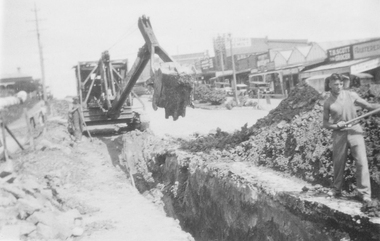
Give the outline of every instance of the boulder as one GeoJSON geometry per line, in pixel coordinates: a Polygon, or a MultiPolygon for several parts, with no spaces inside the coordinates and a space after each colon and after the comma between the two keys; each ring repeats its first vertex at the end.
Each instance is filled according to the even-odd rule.
{"type": "Polygon", "coordinates": [[[38,223],[37,226],[37,232],[39,236],[43,238],[48,240],[55,239],[55,238],[57,234],[55,230],[51,227],[47,225],[42,223],[38,223]]]}
{"type": "Polygon", "coordinates": [[[19,209],[24,211],[29,214],[35,213],[34,212],[42,209],[43,208],[43,204],[40,203],[37,199],[29,195],[24,198],[22,198],[18,199],[19,209]]]}
{"type": "Polygon", "coordinates": [[[36,230],[37,227],[33,224],[29,222],[25,221],[19,221],[20,233],[20,235],[27,235],[31,233],[36,230]]]}
{"type": "Polygon", "coordinates": [[[7,192],[11,193],[13,195],[17,198],[21,198],[25,196],[25,192],[21,190],[21,188],[16,185],[12,185],[7,183],[4,183],[1,188],[7,192]]]}
{"type": "Polygon", "coordinates": [[[17,225],[4,225],[6,226],[2,226],[0,232],[0,240],[5,240],[3,241],[10,240],[8,241],[16,240],[20,240],[19,230],[19,226],[17,225]]]}

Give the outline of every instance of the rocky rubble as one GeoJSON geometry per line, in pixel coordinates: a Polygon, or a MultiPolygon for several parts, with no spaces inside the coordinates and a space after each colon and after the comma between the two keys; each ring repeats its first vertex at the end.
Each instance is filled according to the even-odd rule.
{"type": "Polygon", "coordinates": [[[56,192],[47,179],[41,182],[32,175],[27,175],[3,172],[0,182],[0,240],[65,240],[72,239],[83,234],[82,219],[81,215],[78,210],[74,209],[64,210],[56,197],[56,192]]]}
{"type": "Polygon", "coordinates": [[[48,122],[46,125],[47,131],[43,138],[42,136],[35,140],[36,146],[36,151],[27,150],[13,155],[14,159],[8,162],[1,163],[0,174],[0,240],[73,240],[83,234],[85,228],[83,224],[82,215],[86,213],[82,210],[80,205],[71,205],[67,196],[68,189],[73,181],[78,181],[85,176],[81,163],[76,160],[70,160],[68,156],[73,156],[73,151],[72,142],[65,128],[61,128],[64,123],[56,122],[48,122]],[[75,161],[79,168],[75,171],[71,171],[75,161]],[[54,129],[54,134],[50,131],[54,129]]]}

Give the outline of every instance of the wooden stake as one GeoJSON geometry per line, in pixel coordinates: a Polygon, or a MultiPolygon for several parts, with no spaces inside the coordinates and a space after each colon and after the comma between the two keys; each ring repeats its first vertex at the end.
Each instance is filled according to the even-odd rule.
{"type": "Polygon", "coordinates": [[[8,125],[4,125],[4,126],[7,131],[15,141],[22,150],[24,150],[23,146],[21,144],[17,139],[15,136],[7,126],[8,125]]]}
{"type": "Polygon", "coordinates": [[[35,150],[34,139],[32,129],[30,125],[30,122],[28,114],[26,108],[24,108],[24,114],[25,118],[28,131],[28,133],[30,144],[33,150],[35,150]]]}
{"type": "Polygon", "coordinates": [[[1,116],[1,124],[3,139],[2,137],[3,141],[2,139],[3,143],[3,149],[5,161],[8,162],[8,155],[6,141],[6,132],[4,126],[5,126],[4,122],[4,118],[5,117],[1,116]]]}

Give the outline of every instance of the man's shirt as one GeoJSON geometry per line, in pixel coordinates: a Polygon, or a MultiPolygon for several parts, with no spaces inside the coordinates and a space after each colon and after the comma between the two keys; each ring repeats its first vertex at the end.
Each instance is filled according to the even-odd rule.
{"type": "Polygon", "coordinates": [[[324,105],[324,108],[328,108],[330,114],[330,118],[331,118],[334,124],[335,124],[341,121],[345,121],[346,122],[353,119],[357,117],[356,109],[354,103],[356,100],[360,98],[357,93],[344,90],[342,90],[340,94],[336,97],[332,95],[327,99],[324,105]]]}

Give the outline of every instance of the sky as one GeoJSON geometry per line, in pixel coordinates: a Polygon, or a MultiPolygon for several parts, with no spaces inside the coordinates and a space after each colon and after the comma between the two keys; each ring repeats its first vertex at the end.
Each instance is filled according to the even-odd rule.
{"type": "Polygon", "coordinates": [[[37,38],[34,6],[37,6],[45,73],[46,85],[50,86],[54,96],[60,98],[75,94],[75,73],[72,67],[80,61],[90,61],[99,59],[103,51],[108,50],[112,59],[128,59],[130,66],[134,63],[139,48],[143,46],[144,41],[137,27],[138,18],[144,15],[150,18],[153,30],[161,46],[171,55],[194,53],[209,51],[210,55],[214,55],[212,44],[213,38],[220,34],[228,33],[237,38],[304,39],[315,42],[319,42],[380,37],[380,0],[232,0],[88,0],[1,0],[0,5],[0,75],[16,74],[19,67],[21,72],[36,79],[41,77],[41,71],[37,38]]]}

